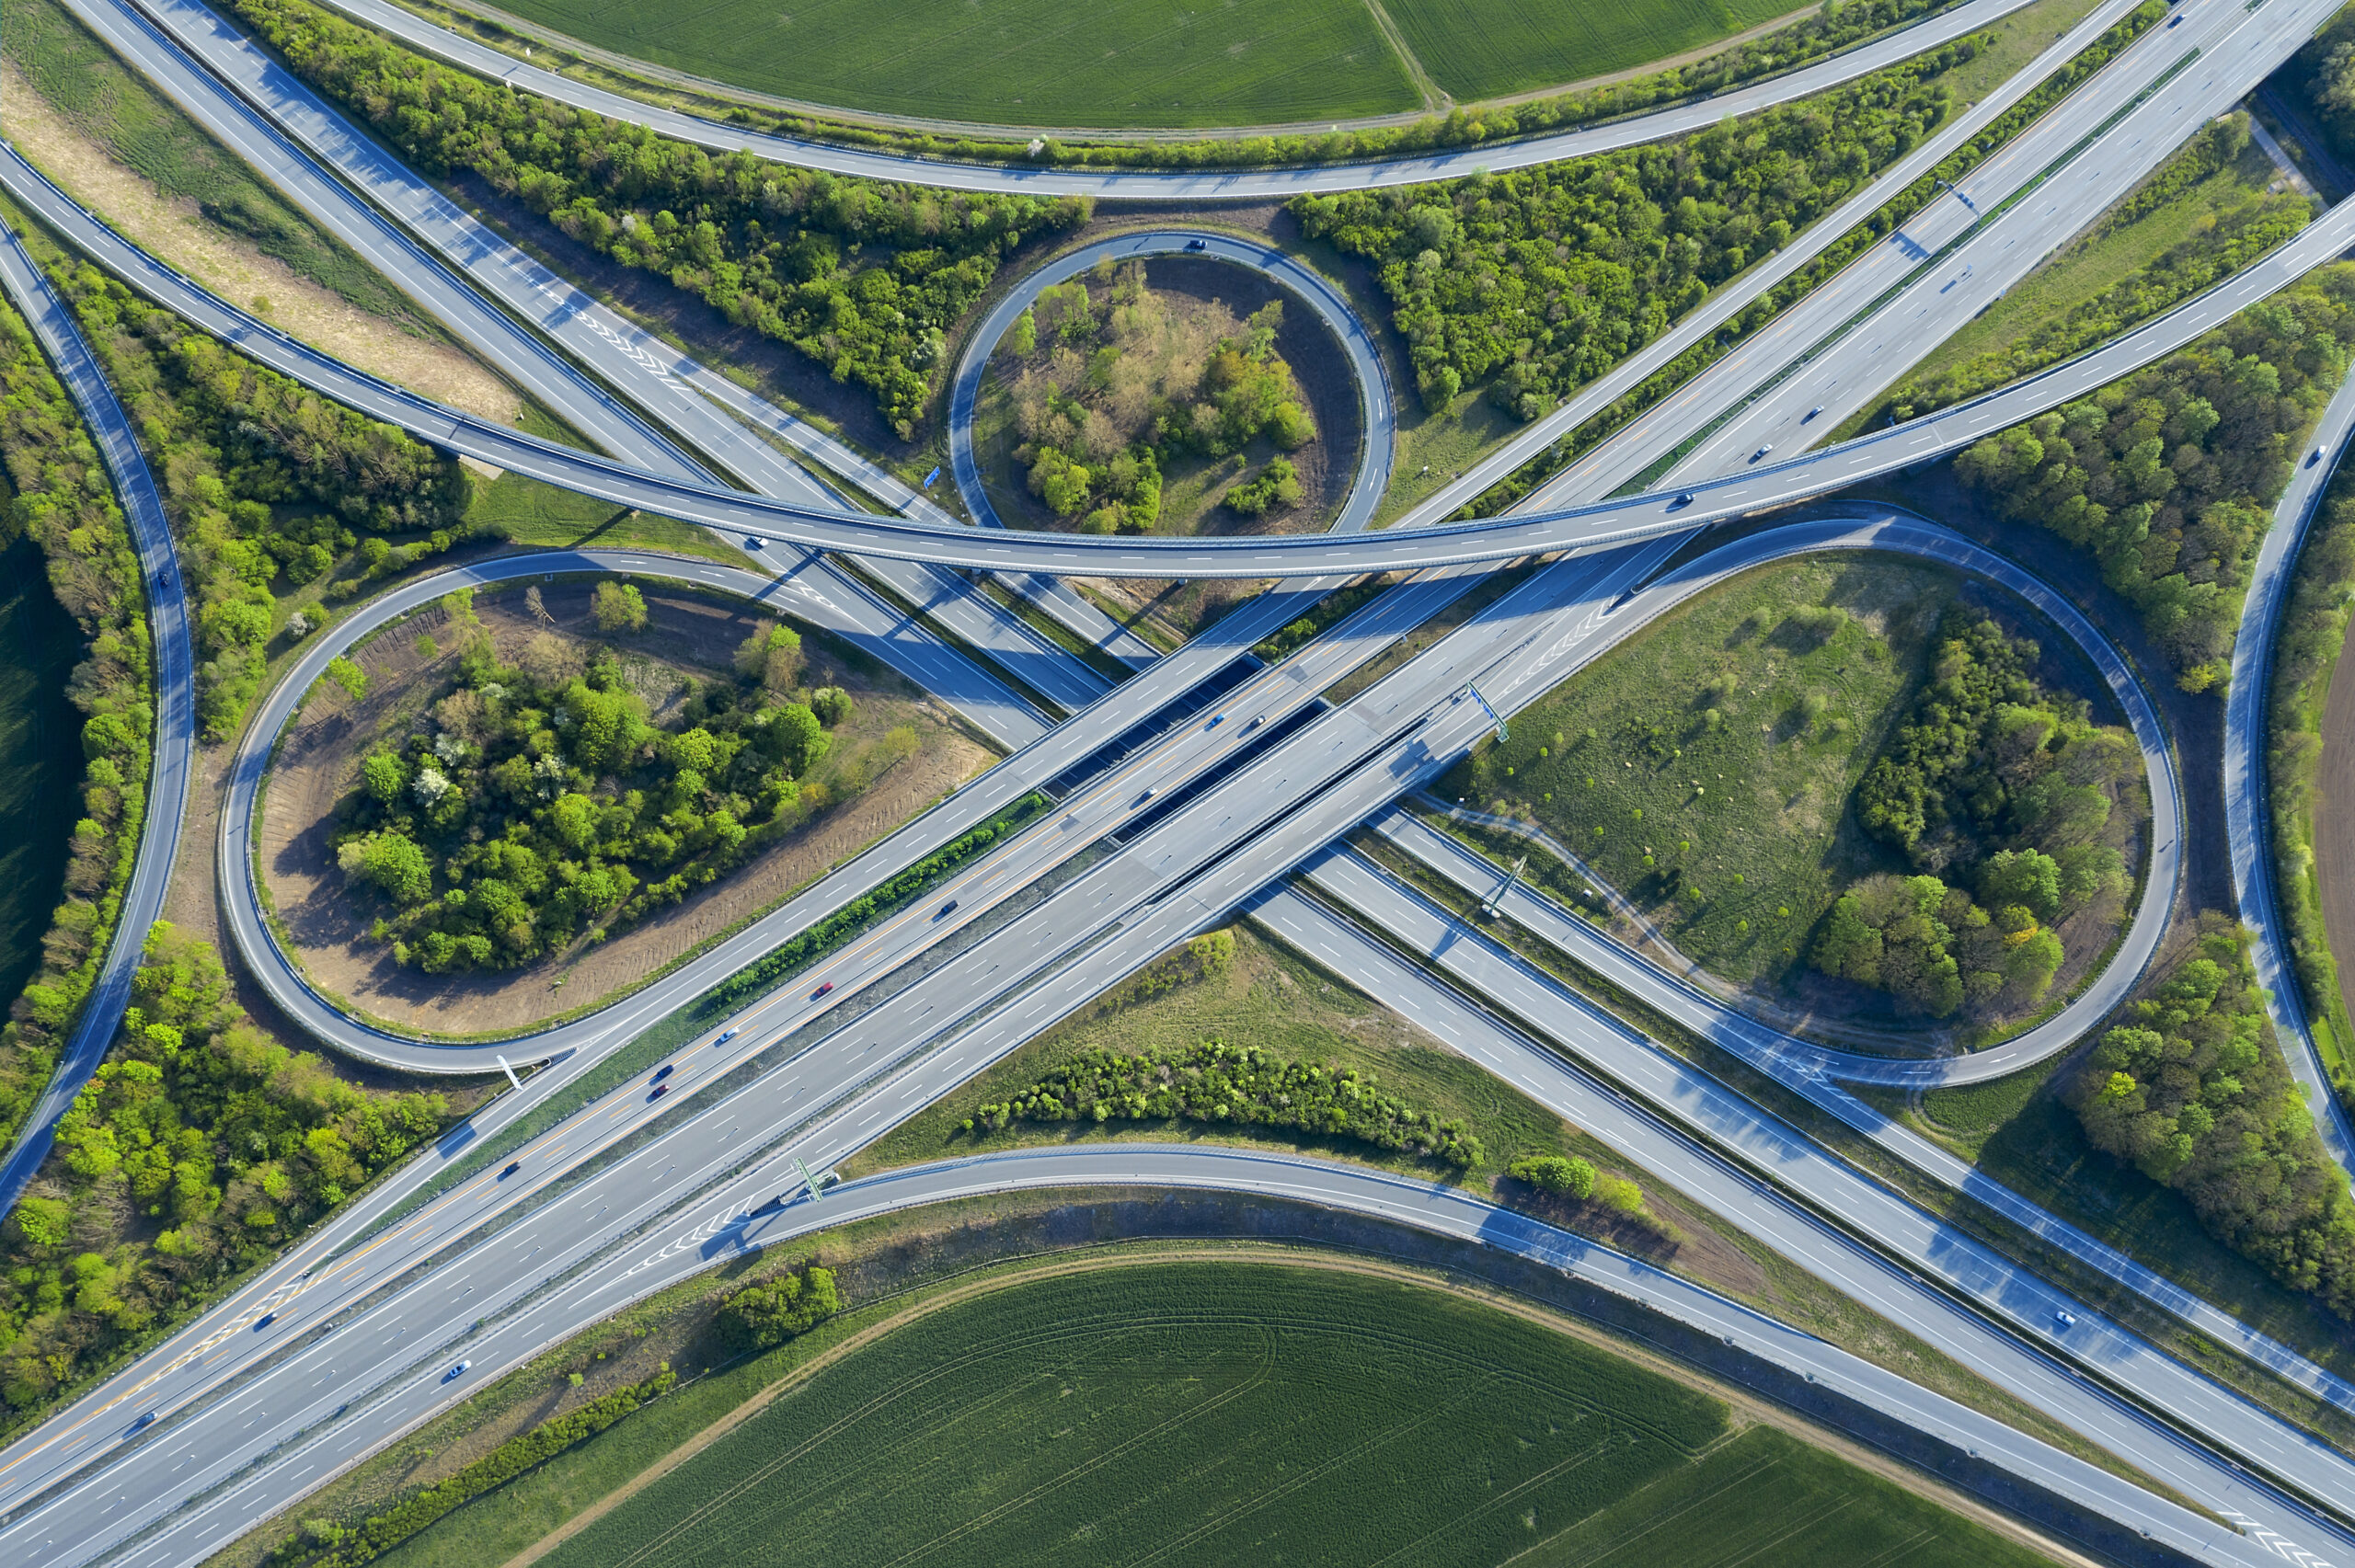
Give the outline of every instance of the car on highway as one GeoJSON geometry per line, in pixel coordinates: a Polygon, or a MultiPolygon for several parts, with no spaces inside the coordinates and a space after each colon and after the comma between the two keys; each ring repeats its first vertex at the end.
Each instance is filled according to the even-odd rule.
{"type": "Polygon", "coordinates": [[[2054,1317],[2056,1332],[2064,1333],[2074,1327],[2077,1321],[2074,1314],[2064,1310],[2055,1311],[2054,1317]]]}
{"type": "Polygon", "coordinates": [[[126,1430],[126,1436],[142,1430],[148,1425],[154,1423],[156,1417],[153,1411],[141,1414],[126,1430]]]}
{"type": "Polygon", "coordinates": [[[518,1173],[522,1167],[519,1160],[511,1162],[500,1171],[497,1179],[502,1182],[510,1176],[518,1173]]]}
{"type": "Polygon", "coordinates": [[[461,1359],[446,1371],[442,1380],[445,1382],[455,1379],[470,1369],[471,1362],[467,1359],[461,1359]]]}
{"type": "Polygon", "coordinates": [[[1245,734],[1254,731],[1264,724],[1268,716],[1265,713],[1254,717],[1245,727],[1245,734]]]}
{"type": "Polygon", "coordinates": [[[725,1045],[736,1037],[741,1031],[739,1027],[731,1027],[718,1036],[715,1041],[715,1045],[725,1045]]]}
{"type": "Polygon", "coordinates": [[[810,1000],[814,1001],[828,995],[834,988],[834,982],[828,980],[821,984],[810,995],[810,1000]]]}
{"type": "Polygon", "coordinates": [[[2166,25],[2170,29],[2179,26],[2183,19],[2182,14],[2178,12],[2166,25]]]}
{"type": "Polygon", "coordinates": [[[1816,405],[1806,412],[1801,420],[1803,425],[1810,422],[1823,412],[1824,405],[1816,405]]]}
{"type": "Polygon", "coordinates": [[[1762,460],[1773,451],[1773,442],[1762,444],[1752,455],[1749,462],[1754,464],[1762,460]]]}
{"type": "Polygon", "coordinates": [[[763,548],[764,543],[761,539],[755,536],[746,535],[743,541],[743,547],[748,550],[756,551],[763,548]]]}
{"type": "Polygon", "coordinates": [[[1223,723],[1225,715],[1223,714],[1212,716],[1204,727],[1204,733],[1213,730],[1223,723]]]}
{"type": "Polygon", "coordinates": [[[655,1085],[647,1097],[648,1103],[651,1103],[658,1100],[669,1092],[670,1085],[666,1083],[655,1085]]]}
{"type": "Polygon", "coordinates": [[[2323,455],[2323,448],[2317,447],[2310,454],[2304,465],[2310,467],[2319,463],[2323,455]]]}
{"type": "Polygon", "coordinates": [[[649,1084],[661,1082],[670,1077],[674,1070],[674,1063],[665,1063],[654,1072],[649,1081],[649,1084]]]}
{"type": "Polygon", "coordinates": [[[952,899],[946,903],[937,910],[933,918],[936,921],[946,917],[957,910],[959,900],[952,899]]]}
{"type": "Polygon", "coordinates": [[[1694,493],[1690,491],[1678,493],[1670,502],[1667,510],[1673,511],[1680,510],[1693,504],[1695,498],[1694,493]]]}
{"type": "Polygon", "coordinates": [[[1186,251],[1194,252],[1207,250],[1207,240],[1198,237],[1188,241],[1184,247],[1186,251]]]}
{"type": "Polygon", "coordinates": [[[278,1314],[273,1310],[266,1313],[257,1320],[253,1326],[253,1331],[258,1333],[274,1322],[278,1314]]]}

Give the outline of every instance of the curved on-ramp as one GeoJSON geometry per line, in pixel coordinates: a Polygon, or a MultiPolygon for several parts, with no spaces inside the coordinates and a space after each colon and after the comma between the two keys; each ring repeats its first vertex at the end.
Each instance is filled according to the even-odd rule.
{"type": "Polygon", "coordinates": [[[139,555],[153,649],[155,692],[151,764],[144,819],[131,880],[121,893],[114,935],[63,1055],[0,1170],[0,1214],[6,1213],[40,1167],[52,1142],[55,1123],[98,1066],[122,1017],[146,936],[162,911],[179,843],[195,739],[191,649],[182,583],[161,498],[123,410],[71,315],[12,230],[0,223],[0,278],[78,406],[94,444],[106,464],[139,555]]]}
{"type": "Polygon", "coordinates": [[[1667,534],[1808,498],[1936,457],[2094,389],[2175,349],[2339,254],[2355,239],[2355,200],[2344,201],[2286,244],[2223,283],[2101,348],[1982,398],[1774,466],[1697,485],[1676,498],[1654,492],[1556,511],[1525,513],[1422,530],[1212,539],[1121,539],[975,529],[808,507],[669,479],[548,443],[444,406],[362,373],[264,324],[141,253],[50,184],[9,148],[0,159],[0,185],[107,269],[205,330],[318,392],[442,447],[618,504],[820,550],[907,557],[994,571],[1161,578],[1294,578],[1498,560],[1667,534]]]}
{"type": "Polygon", "coordinates": [[[2341,1169],[2355,1178],[2355,1137],[2315,1043],[2278,900],[2269,781],[2269,703],[2280,616],[2287,603],[2301,547],[2332,477],[2345,460],[2350,432],[2355,432],[2355,374],[2350,374],[2329,402],[2313,437],[2314,461],[2303,460],[2278,505],[2254,565],[2234,653],[2225,715],[2223,787],[2234,879],[2242,921],[2252,931],[2252,956],[2287,1062],[2312,1106],[2318,1133],[2341,1169]]]}
{"type": "Polygon", "coordinates": [[[1487,172],[1499,172],[1636,145],[1710,127],[1719,121],[1808,96],[1970,35],[2026,5],[2029,0],[1965,0],[1923,20],[1781,75],[1659,110],[1566,132],[1396,158],[1292,168],[1185,171],[1104,171],[945,162],[910,155],[764,133],[672,110],[547,72],[423,18],[386,0],[326,0],[326,4],[374,31],[517,89],[720,152],[744,152],[780,164],[870,178],[967,191],[1167,201],[1266,200],[1306,193],[1386,188],[1487,172]]]}
{"type": "Polygon", "coordinates": [[[973,448],[972,428],[982,381],[995,347],[1018,316],[1034,304],[1041,292],[1106,260],[1120,261],[1157,257],[1200,258],[1243,266],[1273,280],[1315,313],[1348,358],[1359,394],[1362,433],[1355,477],[1332,532],[1346,533],[1364,530],[1387,489],[1395,458],[1396,406],[1379,348],[1346,298],[1329,281],[1279,249],[1208,230],[1175,229],[1121,235],[1083,246],[1025,276],[975,326],[952,384],[948,428],[954,479],[968,511],[985,526],[1004,527],[988,497],[973,448]]]}

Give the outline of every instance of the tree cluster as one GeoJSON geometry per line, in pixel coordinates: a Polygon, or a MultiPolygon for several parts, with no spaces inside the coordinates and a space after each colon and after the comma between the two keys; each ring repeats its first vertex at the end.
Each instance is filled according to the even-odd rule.
{"type": "Polygon", "coordinates": [[[2224,681],[2253,557],[2313,423],[2346,372],[2349,347],[2355,342],[2355,268],[2336,265],[2248,309],[2184,349],[2085,398],[1981,441],[1956,458],[1956,473],[2012,518],[2037,522],[2095,554],[2108,585],[2135,605],[2150,635],[2177,667],[2179,685],[2198,692],[2224,681]]]}
{"type": "Polygon", "coordinates": [[[506,1441],[441,1482],[418,1491],[398,1503],[348,1527],[311,1518],[263,1560],[267,1568],[357,1568],[378,1558],[451,1513],[605,1429],[670,1391],[677,1379],[666,1364],[655,1378],[613,1391],[506,1441]]]}
{"type": "Polygon", "coordinates": [[[2271,1034],[2244,934],[2224,915],[2203,913],[2198,947],[2131,1014],[2131,1022],[2111,1029],[2072,1077],[2065,1093],[2092,1142],[2186,1196],[2211,1232],[2293,1288],[2313,1294],[2341,1317],[2355,1318],[2355,1208],[2343,1174],[2319,1142],[2314,1120],[2271,1034]]]}
{"type": "Polygon", "coordinates": [[[259,685],[274,636],[276,592],[321,580],[342,566],[349,574],[329,583],[330,597],[354,595],[366,582],[444,549],[465,535],[469,482],[455,459],[336,404],[244,358],[84,263],[52,269],[135,424],[179,531],[199,655],[198,711],[208,739],[234,734],[259,685]],[[408,535],[410,542],[395,547],[386,535],[408,535]]]}
{"type": "MultiPolygon", "coordinates": [[[[453,688],[432,705],[431,725],[363,761],[357,787],[339,807],[334,844],[346,875],[383,895],[396,911],[375,927],[398,961],[432,972],[513,967],[563,948],[585,933],[592,942],[709,884],[806,818],[803,783],[833,746],[826,720],[848,717],[852,701],[836,687],[778,702],[778,676],[798,670],[798,636],[787,625],[763,623],[739,654],[745,679],[696,685],[668,730],[652,726],[611,647],[601,647],[584,669],[574,648],[548,633],[534,639],[516,666],[504,665],[464,592],[445,601],[463,647],[453,688]]],[[[890,760],[916,750],[910,727],[890,760]]]]}
{"type": "Polygon", "coordinates": [[[991,196],[890,185],[777,166],[742,152],[716,156],[695,145],[500,85],[414,54],[304,0],[236,0],[232,6],[306,82],[372,126],[403,158],[437,176],[469,170],[615,260],[661,275],[725,313],[730,321],[794,346],[843,380],[868,387],[904,440],[914,433],[946,350],[947,335],[988,286],[1002,257],[1032,234],[1077,226],[1090,211],[1086,200],[991,196]]]}
{"type": "Polygon", "coordinates": [[[12,493],[0,510],[0,547],[29,536],[43,553],[51,589],[86,637],[86,651],[68,680],[67,697],[85,717],[81,732],[83,817],[75,825],[62,896],[42,942],[40,967],[11,1005],[0,1034],[0,1137],[12,1140],[22,1119],[43,1091],[116,932],[121,892],[132,871],[144,822],[151,760],[155,670],[139,558],[98,452],[26,324],[0,301],[0,452],[12,493]]]}
{"type": "MultiPolygon", "coordinates": [[[[1288,452],[1316,435],[1291,369],[1274,349],[1283,305],[1273,301],[1239,325],[1222,304],[1174,301],[1148,288],[1142,262],[1114,269],[1107,259],[1086,277],[1049,287],[1015,324],[1002,344],[1021,441],[1015,457],[1028,467],[1028,486],[1062,517],[1080,519],[1083,532],[1147,532],[1159,521],[1165,464],[1182,453],[1225,456],[1264,433],[1288,452]]],[[[1271,486],[1259,498],[1258,511],[1281,499],[1271,486]]],[[[1301,494],[1295,476],[1287,504],[1296,504],[1301,494]]]]}
{"type": "Polygon", "coordinates": [[[1373,1079],[1353,1069],[1284,1061],[1261,1049],[1210,1040],[1189,1049],[1130,1056],[1101,1048],[1088,1049],[1011,1098],[981,1105],[960,1129],[982,1137],[1028,1122],[1183,1121],[1268,1126],[1367,1143],[1465,1169],[1482,1162],[1481,1142],[1457,1121],[1440,1118],[1379,1093],[1373,1079]]]}
{"type": "Polygon", "coordinates": [[[789,1270],[768,1281],[748,1287],[731,1295],[719,1308],[715,1324],[723,1342],[738,1352],[763,1351],[791,1340],[841,1309],[834,1273],[817,1265],[814,1260],[807,1260],[796,1270],[789,1270]]]}
{"type": "Polygon", "coordinates": [[[212,1290],[277,1251],[407,1151],[441,1132],[447,1110],[440,1093],[368,1092],[338,1077],[316,1056],[293,1052],[253,1026],[235,1004],[218,956],[210,945],[158,922],[147,941],[121,1031],[106,1059],[59,1123],[54,1151],[0,1232],[0,1392],[16,1410],[32,1410],[135,1333],[200,1306],[212,1290]]]}
{"type": "MultiPolygon", "coordinates": [[[[1887,399],[1896,418],[1905,420],[1967,399],[2054,364],[2165,311],[2283,244],[2313,221],[2313,200],[2298,193],[2250,192],[2227,211],[2205,216],[2192,233],[2144,267],[2025,334],[2003,349],[1978,356],[1924,381],[1905,383],[1887,399]]],[[[2142,220],[2244,155],[2249,145],[2248,119],[2243,113],[2209,124],[2165,167],[2075,245],[2081,252],[2142,220]]]]}
{"type": "Polygon", "coordinates": [[[1492,376],[1490,400],[1522,420],[1535,418],[1575,388],[1645,345],[1706,297],[1922,142],[1950,112],[1950,89],[1937,78],[1975,55],[1978,42],[1966,39],[1827,93],[1677,140],[1440,185],[1301,197],[1292,205],[1304,231],[1373,261],[1410,350],[1419,387],[1427,404],[1443,407],[1465,387],[1492,376]]]}
{"type": "Polygon", "coordinates": [[[2113,806],[2135,777],[2140,757],[2130,738],[2092,724],[2077,705],[2057,703],[2034,677],[2038,645],[2008,636],[1997,623],[1953,610],[1941,625],[1929,681],[1857,788],[1855,811],[1865,830],[1908,857],[1917,875],[1867,877],[1838,900],[1817,934],[1810,961],[1825,973],[1880,990],[1936,1018],[1964,1008],[2018,1007],[2040,999],[2065,956],[2053,923],[2098,897],[2120,895],[2127,885],[2124,859],[2109,830],[2113,806]]]}

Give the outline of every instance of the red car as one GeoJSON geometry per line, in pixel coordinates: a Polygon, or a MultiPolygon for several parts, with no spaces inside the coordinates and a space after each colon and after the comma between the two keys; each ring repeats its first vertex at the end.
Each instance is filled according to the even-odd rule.
{"type": "Polygon", "coordinates": [[[830,993],[833,987],[833,982],[827,981],[821,984],[810,995],[810,1000],[815,1001],[830,993]]]}
{"type": "Polygon", "coordinates": [[[666,1083],[655,1086],[648,1097],[649,1103],[658,1100],[669,1092],[670,1085],[666,1083]]]}

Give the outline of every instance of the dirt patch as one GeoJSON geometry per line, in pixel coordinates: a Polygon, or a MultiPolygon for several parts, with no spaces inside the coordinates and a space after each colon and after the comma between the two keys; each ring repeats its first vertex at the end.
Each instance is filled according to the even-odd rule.
{"type": "MultiPolygon", "coordinates": [[[[350,792],[369,750],[413,732],[454,670],[457,655],[438,606],[381,633],[355,656],[372,678],[368,695],[355,704],[330,688],[313,697],[284,737],[270,783],[259,835],[263,883],[311,982],[364,1013],[404,1028],[456,1036],[516,1030],[620,993],[778,902],[896,828],[995,760],[962,734],[946,712],[891,675],[867,673],[805,628],[806,681],[847,689],[859,711],[835,732],[835,756],[847,758],[896,725],[914,724],[924,742],[915,754],[879,775],[869,786],[696,895],[602,944],[576,947],[518,970],[434,976],[399,967],[368,931],[380,908],[373,897],[352,895],[328,845],[338,803],[350,792]]],[[[731,678],[729,658],[757,618],[736,603],[648,586],[649,629],[624,643],[626,677],[660,720],[684,700],[690,680],[731,678]]],[[[543,584],[476,599],[477,612],[509,663],[547,633],[582,655],[595,635],[589,621],[590,584],[543,584]]]]}
{"type": "Polygon", "coordinates": [[[267,317],[281,328],[373,374],[500,424],[512,424],[521,409],[519,396],[501,379],[454,346],[432,343],[396,329],[249,246],[238,243],[202,218],[194,200],[174,200],[68,124],[10,63],[0,63],[0,129],[61,188],[152,255],[169,258],[172,265],[222,297],[249,307],[258,295],[268,300],[267,317]]]}

